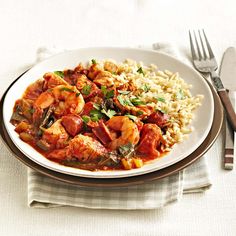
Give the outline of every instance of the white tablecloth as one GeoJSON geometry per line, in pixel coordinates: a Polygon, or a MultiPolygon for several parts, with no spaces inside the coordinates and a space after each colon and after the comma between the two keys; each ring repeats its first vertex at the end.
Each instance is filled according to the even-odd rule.
{"type": "MultiPolygon", "coordinates": [[[[0,27],[1,31],[0,44],[0,96],[14,79],[34,62],[36,49],[44,45],[49,47],[54,46],[61,48],[73,48],[95,46],[117,46],[146,45],[159,41],[169,41],[183,48],[184,52],[189,56],[188,30],[204,27],[219,62],[223,52],[228,46],[236,46],[236,16],[235,12],[236,4],[234,0],[178,1],[165,0],[161,1],[142,0],[116,1],[109,0],[105,1],[86,1],[40,0],[36,1],[24,0],[19,1],[9,0],[1,0],[0,5],[0,27]]],[[[209,164],[213,186],[206,194],[195,194],[185,195],[181,201],[158,210],[142,211],[128,211],[94,210],[67,207],[41,210],[27,208],[26,167],[14,158],[7,149],[1,150],[0,161],[0,235],[63,235],[182,235],[236,235],[236,176],[235,171],[223,171],[221,165],[223,138],[222,133],[216,143],[210,151],[209,164]]]]}

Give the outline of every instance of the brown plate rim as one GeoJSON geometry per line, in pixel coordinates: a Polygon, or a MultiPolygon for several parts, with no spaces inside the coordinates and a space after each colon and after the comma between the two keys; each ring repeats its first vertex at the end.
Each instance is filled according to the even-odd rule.
{"type": "Polygon", "coordinates": [[[207,152],[212,145],[213,145],[221,130],[222,125],[224,116],[223,108],[219,97],[212,85],[208,83],[213,95],[214,101],[214,116],[212,125],[211,129],[206,138],[200,146],[192,153],[186,157],[182,160],[172,165],[162,169],[149,173],[130,177],[118,178],[108,178],[104,179],[100,178],[88,178],[76,176],[69,175],[54,171],[44,167],[34,162],[22,153],[15,145],[8,134],[4,125],[3,118],[3,105],[4,99],[8,91],[12,86],[25,72],[12,82],[3,95],[0,102],[0,120],[3,122],[0,122],[0,133],[2,138],[6,145],[18,160],[19,160],[27,166],[40,173],[44,175],[63,182],[70,184],[89,187],[124,187],[126,186],[143,184],[149,182],[163,178],[173,174],[185,168],[190,165],[198,159],[207,152]]]}

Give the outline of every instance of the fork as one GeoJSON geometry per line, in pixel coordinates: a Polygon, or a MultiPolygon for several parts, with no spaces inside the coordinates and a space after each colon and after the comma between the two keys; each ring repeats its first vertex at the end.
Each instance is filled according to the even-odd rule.
{"type": "Polygon", "coordinates": [[[232,104],[230,100],[227,92],[223,85],[221,80],[219,76],[216,71],[218,67],[215,57],[212,50],[205,33],[203,29],[202,31],[198,30],[198,39],[194,30],[193,33],[193,37],[190,31],[189,32],[190,44],[193,62],[194,65],[197,70],[202,73],[206,73],[210,74],[211,79],[219,96],[224,107],[227,115],[228,120],[234,131],[236,131],[236,115],[233,108],[232,104]],[[195,40],[195,45],[197,49],[198,50],[195,50],[194,43],[195,40]],[[194,37],[194,42],[193,40],[194,37]]]}

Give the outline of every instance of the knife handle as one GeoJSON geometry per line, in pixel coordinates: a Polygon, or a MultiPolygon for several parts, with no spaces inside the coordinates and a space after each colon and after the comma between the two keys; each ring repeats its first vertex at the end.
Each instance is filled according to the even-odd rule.
{"type": "Polygon", "coordinates": [[[218,93],[221,99],[221,101],[225,109],[228,120],[233,130],[236,132],[236,115],[231,102],[227,92],[226,89],[221,89],[223,90],[219,90],[218,93]]]}

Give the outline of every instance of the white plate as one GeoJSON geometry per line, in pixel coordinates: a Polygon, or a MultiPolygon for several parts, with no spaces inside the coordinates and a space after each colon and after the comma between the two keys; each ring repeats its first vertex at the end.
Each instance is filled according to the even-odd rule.
{"type": "Polygon", "coordinates": [[[19,79],[15,83],[10,89],[7,94],[3,106],[3,111],[4,123],[8,133],[15,145],[27,156],[33,161],[49,169],[71,175],[94,178],[117,178],[133,176],[147,173],[164,168],[178,162],[186,157],[199,147],[199,145],[203,142],[210,130],[212,124],[214,107],[213,97],[209,87],[204,79],[193,69],[180,61],[169,56],[155,51],[129,48],[88,48],[64,52],[65,53],[58,54],[36,65],[32,68],[19,79]],[[66,69],[67,68],[73,68],[78,65],[79,62],[87,62],[94,58],[97,59],[114,59],[120,62],[128,58],[138,61],[142,61],[147,65],[152,63],[157,65],[160,70],[168,69],[173,72],[179,72],[181,77],[188,83],[193,85],[191,92],[194,95],[200,94],[204,95],[204,100],[202,106],[195,111],[195,118],[192,123],[195,130],[190,134],[188,139],[181,143],[174,146],[173,150],[169,154],[162,158],[154,161],[138,169],[115,171],[99,171],[93,172],[60,165],[47,159],[19,138],[18,134],[14,130],[14,126],[9,122],[11,117],[15,101],[21,97],[27,86],[41,77],[46,72],[66,69]]]}

